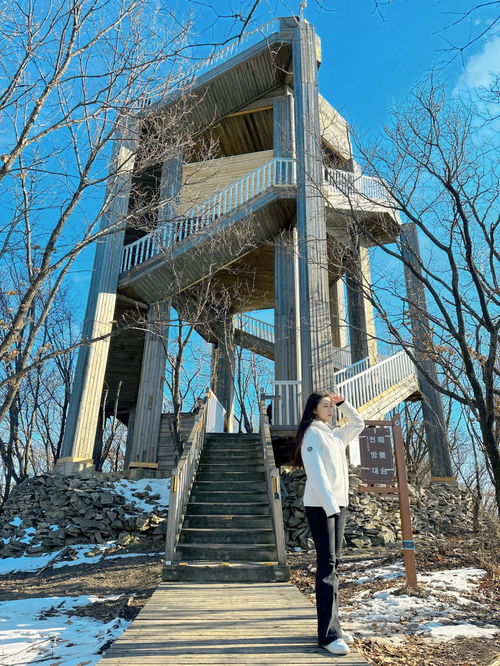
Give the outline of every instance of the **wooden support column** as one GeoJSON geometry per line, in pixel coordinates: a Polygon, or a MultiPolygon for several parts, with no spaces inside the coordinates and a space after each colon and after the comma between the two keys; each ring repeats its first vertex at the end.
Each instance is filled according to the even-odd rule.
{"type": "Polygon", "coordinates": [[[294,98],[289,90],[286,95],[274,98],[273,103],[273,141],[274,155],[277,157],[290,158],[295,158],[295,139],[294,116],[294,98]]]}
{"type": "MultiPolygon", "coordinates": [[[[300,360],[299,299],[298,274],[298,258],[297,231],[295,227],[291,227],[278,234],[275,238],[274,282],[275,296],[275,380],[300,380],[301,373],[300,360]]],[[[294,100],[291,93],[273,99],[273,142],[275,157],[295,158],[294,100]]]]}
{"type": "Polygon", "coordinates": [[[401,226],[400,238],[402,255],[404,259],[411,267],[405,265],[404,269],[415,356],[417,360],[417,374],[420,390],[422,394],[422,408],[424,420],[424,426],[431,464],[431,473],[435,480],[454,481],[441,395],[429,381],[427,377],[433,382],[438,383],[436,368],[434,362],[428,359],[428,347],[432,342],[432,329],[428,315],[427,302],[424,285],[419,277],[421,273],[421,260],[417,230],[414,223],[406,223],[401,226]]]}
{"type": "Polygon", "coordinates": [[[368,357],[369,355],[365,306],[365,300],[363,294],[363,276],[359,244],[355,243],[351,249],[351,258],[348,265],[346,275],[346,284],[348,311],[349,327],[349,336],[351,351],[351,358],[352,364],[368,357]]]}
{"type": "Polygon", "coordinates": [[[300,325],[303,394],[307,396],[314,389],[322,387],[331,388],[334,369],[333,347],[331,333],[326,235],[325,204],[322,194],[323,175],[317,77],[317,64],[316,37],[313,26],[302,20],[297,25],[293,40],[293,72],[295,103],[294,108],[297,168],[297,223],[299,258],[300,325]]]}
{"type": "Polygon", "coordinates": [[[160,200],[158,220],[159,224],[175,225],[175,213],[178,201],[178,195],[182,185],[182,177],[183,155],[182,151],[179,151],[178,155],[170,159],[163,163],[162,167],[160,187],[160,200]]]}
{"type": "Polygon", "coordinates": [[[157,463],[159,438],[162,410],[166,360],[171,302],[170,299],[151,305],[148,311],[148,329],[145,336],[144,349],[139,387],[134,420],[129,467],[133,467],[135,463],[157,463]]]}
{"type": "Polygon", "coordinates": [[[369,252],[368,248],[360,246],[360,265],[363,284],[363,301],[365,317],[366,333],[369,363],[370,367],[378,362],[378,352],[376,336],[375,319],[373,306],[368,296],[371,292],[371,274],[369,252]]]}
{"type": "Polygon", "coordinates": [[[120,137],[115,142],[110,181],[107,192],[109,207],[101,222],[101,229],[109,229],[110,233],[97,241],[90,289],[83,326],[82,338],[88,340],[103,338],[80,348],[70,401],[67,421],[61,453],[56,469],[63,474],[78,473],[93,467],[94,446],[110,340],[116,301],[116,292],[121,260],[133,167],[137,143],[135,128],[132,122],[125,125],[120,137]]]}
{"type": "Polygon", "coordinates": [[[136,405],[134,405],[129,411],[127,431],[126,449],[125,454],[124,465],[124,469],[128,469],[129,464],[131,459],[132,449],[133,436],[135,421],[135,417],[136,405]]]}
{"type": "Polygon", "coordinates": [[[298,324],[299,310],[298,265],[297,232],[295,228],[288,228],[275,237],[275,265],[274,272],[275,284],[275,380],[300,380],[301,376],[300,357],[300,332],[298,324]]]}
{"type": "Polygon", "coordinates": [[[233,432],[234,396],[235,349],[233,317],[231,317],[224,322],[216,324],[212,326],[217,341],[214,345],[212,359],[212,388],[217,398],[226,411],[226,426],[227,432],[233,432]]]}
{"type": "Polygon", "coordinates": [[[348,343],[347,318],[345,306],[344,285],[342,277],[331,283],[329,287],[329,293],[332,333],[332,339],[334,346],[341,348],[347,347],[348,343]]]}

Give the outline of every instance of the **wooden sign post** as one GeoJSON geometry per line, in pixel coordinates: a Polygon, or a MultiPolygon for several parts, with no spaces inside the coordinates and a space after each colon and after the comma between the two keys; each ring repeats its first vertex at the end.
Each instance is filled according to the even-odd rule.
{"type": "Polygon", "coordinates": [[[361,458],[362,478],[365,485],[360,485],[358,489],[367,492],[398,493],[399,499],[403,548],[403,556],[408,587],[417,587],[415,551],[414,547],[404,446],[399,413],[390,421],[366,421],[364,430],[359,437],[361,458]]]}

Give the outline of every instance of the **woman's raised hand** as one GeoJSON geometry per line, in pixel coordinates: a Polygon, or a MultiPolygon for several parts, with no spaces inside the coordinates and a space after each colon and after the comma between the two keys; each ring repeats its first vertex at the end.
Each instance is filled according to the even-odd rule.
{"type": "Polygon", "coordinates": [[[330,397],[333,403],[336,404],[340,403],[344,401],[343,395],[333,392],[330,394],[330,397]]]}

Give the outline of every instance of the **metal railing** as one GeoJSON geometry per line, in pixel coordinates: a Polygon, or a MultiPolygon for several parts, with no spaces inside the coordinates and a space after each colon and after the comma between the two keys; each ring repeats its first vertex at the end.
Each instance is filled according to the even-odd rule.
{"type": "Polygon", "coordinates": [[[261,443],[263,448],[264,462],[264,466],[275,539],[278,564],[286,565],[286,559],[285,540],[281,499],[281,488],[279,471],[276,466],[269,425],[269,421],[267,416],[265,399],[263,390],[261,391],[260,406],[260,429],[261,443]]]}
{"type": "Polygon", "coordinates": [[[363,175],[331,168],[324,165],[324,181],[335,189],[339,191],[347,197],[351,197],[360,196],[369,201],[382,201],[386,203],[390,202],[391,198],[382,181],[378,179],[363,175]]]}
{"type": "Polygon", "coordinates": [[[200,232],[216,222],[222,217],[235,210],[271,187],[290,186],[296,183],[296,167],[295,160],[288,158],[274,158],[218,192],[205,201],[194,206],[176,220],[162,226],[123,248],[121,271],[126,271],[133,267],[142,263],[179,243],[193,234],[200,232]]]}
{"type": "MultiPolygon", "coordinates": [[[[403,350],[368,368],[366,358],[346,369],[335,373],[332,389],[340,393],[352,404],[358,409],[375,399],[386,390],[398,383],[415,372],[415,365],[403,350]],[[351,376],[346,377],[346,371],[356,373],[351,376]]],[[[278,426],[295,426],[300,422],[302,407],[302,397],[301,392],[302,386],[300,381],[276,381],[272,382],[274,398],[273,407],[272,424],[278,426]]]]}
{"type": "Polygon", "coordinates": [[[192,429],[188,440],[184,447],[183,452],[178,464],[172,471],[170,495],[167,523],[165,564],[170,566],[173,562],[178,540],[191,490],[196,474],[208,424],[216,421],[214,414],[218,408],[219,403],[214,393],[209,390],[206,402],[200,409],[199,416],[192,429]]]}

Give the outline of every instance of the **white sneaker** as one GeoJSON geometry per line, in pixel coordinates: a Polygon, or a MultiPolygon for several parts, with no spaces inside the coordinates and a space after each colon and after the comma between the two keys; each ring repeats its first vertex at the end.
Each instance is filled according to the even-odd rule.
{"type": "Polygon", "coordinates": [[[347,632],[343,631],[342,632],[341,637],[344,642],[348,645],[353,645],[354,641],[354,639],[353,635],[347,632]]]}
{"type": "Polygon", "coordinates": [[[323,646],[326,650],[332,654],[337,655],[346,655],[350,653],[350,649],[346,643],[343,639],[337,639],[331,643],[323,646]]]}

